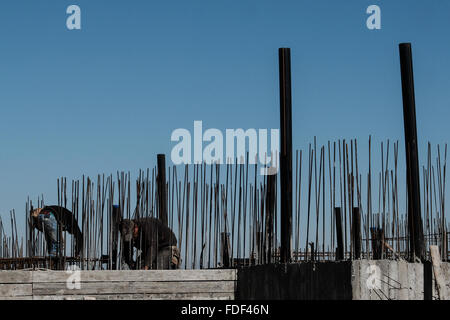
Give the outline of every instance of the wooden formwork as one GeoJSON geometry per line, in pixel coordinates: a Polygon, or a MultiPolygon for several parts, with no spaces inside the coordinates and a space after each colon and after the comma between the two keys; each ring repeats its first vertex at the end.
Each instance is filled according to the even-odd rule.
{"type": "Polygon", "coordinates": [[[189,300],[202,299],[234,299],[236,282],[236,269],[226,270],[180,270],[120,271],[15,271],[0,271],[0,299],[51,300],[98,300],[131,299],[136,300],[159,299],[185,299],[189,300]]]}

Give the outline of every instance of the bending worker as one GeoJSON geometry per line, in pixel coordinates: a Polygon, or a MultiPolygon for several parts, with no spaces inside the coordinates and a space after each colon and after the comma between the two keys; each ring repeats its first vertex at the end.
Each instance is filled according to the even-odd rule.
{"type": "Polygon", "coordinates": [[[32,227],[33,227],[44,233],[45,238],[47,245],[49,256],[54,257],[58,255],[58,251],[63,249],[62,239],[60,239],[60,232],[66,231],[73,235],[75,246],[75,255],[79,257],[83,244],[83,238],[76,219],[72,212],[65,208],[60,206],[45,206],[45,207],[30,210],[31,220],[32,227]],[[59,230],[61,226],[62,230],[59,230]]]}
{"type": "Polygon", "coordinates": [[[178,268],[180,255],[177,246],[177,240],[172,230],[156,218],[148,217],[147,218],[129,219],[122,219],[119,228],[123,245],[122,256],[126,264],[132,269],[138,268],[148,270],[149,268],[154,269],[174,269],[178,268]],[[141,251],[141,265],[137,266],[135,261],[133,261],[133,246],[141,251]]]}

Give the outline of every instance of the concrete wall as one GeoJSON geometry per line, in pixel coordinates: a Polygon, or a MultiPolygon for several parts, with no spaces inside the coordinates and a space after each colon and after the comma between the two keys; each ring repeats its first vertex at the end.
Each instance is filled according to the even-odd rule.
{"type": "Polygon", "coordinates": [[[64,271],[0,271],[0,300],[10,299],[31,300],[67,300],[82,299],[86,300],[123,299],[143,300],[150,299],[185,299],[189,300],[202,299],[234,299],[236,288],[236,270],[152,270],[150,271],[79,271],[79,273],[68,273],[64,271]]]}
{"type": "MultiPolygon", "coordinates": [[[[405,261],[377,260],[358,260],[352,262],[352,298],[355,300],[424,300],[424,291],[427,284],[424,275],[424,264],[420,263],[409,263],[405,261]]],[[[450,263],[441,263],[440,268],[447,288],[446,292],[450,292],[450,263]]],[[[438,298],[434,273],[430,264],[429,274],[430,280],[428,285],[433,300],[438,298]]],[[[450,299],[448,293],[440,299],[450,299]]]]}
{"type": "MultiPolygon", "coordinates": [[[[265,265],[242,268],[238,270],[162,270],[140,271],[79,271],[79,273],[68,273],[64,271],[0,271],[0,300],[13,299],[41,300],[46,299],[134,299],[138,300],[147,299],[257,299],[348,300],[423,300],[425,287],[431,298],[435,299],[439,297],[431,264],[424,274],[424,264],[387,260],[355,260],[357,261],[305,263],[280,265],[265,265]]],[[[447,293],[441,299],[450,300],[450,263],[440,263],[439,272],[447,293]]]]}
{"type": "MultiPolygon", "coordinates": [[[[430,263],[428,271],[429,281],[424,280],[424,264],[418,263],[408,263],[404,261],[382,260],[357,260],[350,262],[327,262],[307,263],[280,265],[264,265],[253,267],[243,268],[238,271],[238,281],[236,297],[240,299],[290,299],[313,300],[391,300],[424,300],[424,287],[429,288],[430,298],[438,300],[435,279],[430,263]]],[[[450,300],[450,263],[441,263],[440,270],[447,288],[445,296],[439,298],[450,300]]]]}

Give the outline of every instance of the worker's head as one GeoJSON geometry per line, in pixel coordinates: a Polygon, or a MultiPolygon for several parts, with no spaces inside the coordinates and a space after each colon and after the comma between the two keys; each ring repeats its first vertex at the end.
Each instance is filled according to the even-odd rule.
{"type": "Polygon", "coordinates": [[[133,220],[125,219],[120,222],[120,226],[119,226],[122,237],[124,241],[131,241],[132,239],[136,239],[138,234],[138,226],[133,220]]]}

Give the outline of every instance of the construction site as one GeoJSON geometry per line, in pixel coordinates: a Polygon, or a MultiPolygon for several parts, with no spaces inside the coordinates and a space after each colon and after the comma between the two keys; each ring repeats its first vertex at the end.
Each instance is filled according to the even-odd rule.
{"type": "Polygon", "coordinates": [[[411,43],[401,43],[398,48],[401,70],[404,124],[404,141],[386,141],[374,146],[371,138],[328,141],[321,145],[314,137],[306,150],[298,150],[292,144],[291,52],[289,48],[279,48],[280,128],[280,147],[276,174],[261,175],[259,164],[249,164],[249,153],[244,161],[237,159],[226,164],[196,164],[176,166],[166,160],[166,154],[157,154],[157,167],[140,170],[137,178],[126,172],[92,177],[84,176],[72,181],[62,177],[56,181],[57,204],[48,204],[43,197],[27,200],[23,210],[11,210],[9,219],[0,219],[0,299],[25,300],[209,299],[391,300],[450,300],[450,276],[449,225],[445,211],[447,145],[428,144],[427,162],[419,166],[418,142],[411,43]],[[65,214],[67,209],[70,219],[56,219],[55,236],[49,239],[44,219],[53,213],[57,217],[65,214]],[[358,160],[362,149],[368,149],[368,162],[363,165],[358,160]],[[25,226],[17,225],[18,215],[25,217],[25,226]],[[406,181],[398,178],[400,172],[405,173],[406,181]],[[7,224],[11,232],[4,231],[7,224]]]}

